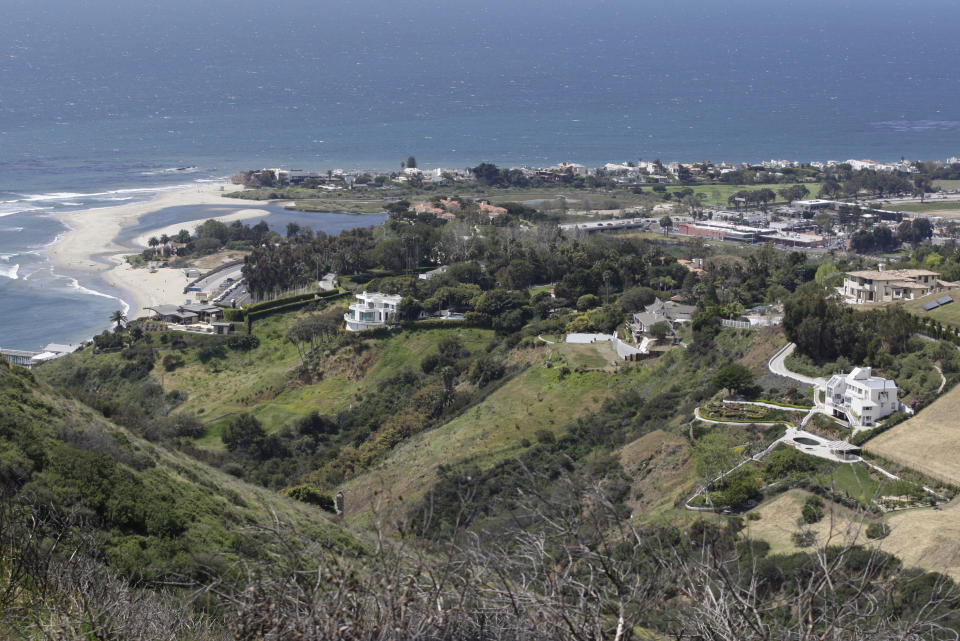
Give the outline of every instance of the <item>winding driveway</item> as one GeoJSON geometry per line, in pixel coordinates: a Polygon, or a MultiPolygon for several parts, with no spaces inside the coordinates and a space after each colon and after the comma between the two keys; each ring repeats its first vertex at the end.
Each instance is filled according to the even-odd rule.
{"type": "Polygon", "coordinates": [[[785,359],[793,353],[796,347],[796,343],[789,343],[774,354],[768,362],[768,369],[774,374],[797,381],[804,384],[816,387],[823,382],[822,378],[812,378],[790,371],[785,364],[785,359]]]}

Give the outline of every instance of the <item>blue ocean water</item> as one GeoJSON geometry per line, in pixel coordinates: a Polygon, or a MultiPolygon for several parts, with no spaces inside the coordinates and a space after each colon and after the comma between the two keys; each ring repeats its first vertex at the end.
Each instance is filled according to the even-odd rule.
{"type": "Polygon", "coordinates": [[[804,2],[599,0],[590,3],[561,0],[463,2],[439,0],[325,2],[314,0],[167,0],[5,1],[0,28],[0,297],[18,312],[0,311],[0,345],[70,331],[55,327],[29,334],[11,332],[46,316],[42,300],[77,306],[79,317],[101,314],[85,307],[115,307],[116,301],[56,285],[41,292],[42,250],[61,230],[46,216],[58,208],[109,204],[109,199],[149,197],[145,190],[227,176],[240,169],[265,166],[312,169],[393,168],[413,153],[422,167],[470,166],[480,162],[543,165],[568,160],[592,165],[634,159],[745,161],[769,159],[942,159],[960,154],[960,76],[955,25],[960,24],[960,4],[952,0],[808,0],[804,2]]]}

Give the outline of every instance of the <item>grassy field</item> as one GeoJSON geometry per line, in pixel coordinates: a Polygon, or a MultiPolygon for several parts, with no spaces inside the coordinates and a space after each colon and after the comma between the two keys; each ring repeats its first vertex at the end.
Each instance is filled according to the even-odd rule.
{"type": "Polygon", "coordinates": [[[960,180],[933,180],[933,186],[945,190],[955,190],[960,189],[960,180]]]}
{"type": "Polygon", "coordinates": [[[896,203],[886,207],[900,211],[912,213],[921,213],[950,218],[960,217],[960,201],[956,200],[935,200],[922,203],[917,202],[903,203],[896,203]]]}
{"type": "Polygon", "coordinates": [[[920,411],[917,415],[868,441],[864,446],[865,452],[880,456],[896,463],[916,470],[935,479],[960,486],[960,466],[956,465],[960,457],[960,424],[957,420],[957,409],[960,402],[960,385],[946,393],[929,406],[920,411]]]}
{"type": "MultiPolygon", "coordinates": [[[[755,190],[769,188],[775,192],[801,183],[783,184],[731,185],[722,184],[693,186],[694,192],[705,194],[704,204],[722,207],[726,208],[730,206],[728,202],[729,197],[736,192],[744,189],[755,190]]],[[[821,187],[820,183],[802,183],[810,191],[808,198],[815,198],[821,187]]],[[[667,188],[669,192],[676,192],[685,187],[680,186],[667,188]]],[[[778,199],[782,198],[778,194],[778,199]]]]}
{"type": "Polygon", "coordinates": [[[536,431],[545,430],[557,433],[571,421],[595,409],[614,392],[621,375],[597,371],[570,374],[562,377],[556,367],[544,367],[542,362],[537,362],[495,391],[480,403],[444,425],[416,435],[395,448],[385,461],[371,471],[346,483],[343,489],[352,506],[360,506],[354,514],[361,520],[366,520],[375,506],[384,512],[402,511],[410,501],[418,499],[436,482],[438,466],[470,463],[485,469],[529,446],[525,442],[536,442],[536,431]]]}
{"type": "Polygon", "coordinates": [[[590,369],[599,369],[618,366],[620,361],[610,342],[599,342],[591,344],[573,344],[561,343],[550,346],[554,352],[563,356],[569,366],[574,368],[579,367],[590,369]]]}
{"type": "MultiPolygon", "coordinates": [[[[385,189],[360,188],[348,191],[336,192],[309,190],[285,190],[283,200],[292,201],[296,209],[307,211],[329,211],[351,213],[380,213],[388,202],[401,198],[416,201],[458,195],[468,198],[488,199],[495,203],[512,202],[533,202],[547,208],[560,208],[561,196],[565,201],[565,206],[572,210],[620,210],[659,202],[651,187],[643,187],[643,194],[635,194],[629,187],[616,187],[612,189],[576,189],[568,185],[556,185],[533,188],[497,188],[472,185],[455,185],[428,191],[420,191],[407,188],[385,189]]],[[[727,207],[730,195],[739,190],[769,188],[776,191],[798,183],[782,184],[729,185],[723,184],[695,185],[691,187],[696,193],[704,193],[703,203],[710,206],[727,207]]],[[[803,183],[810,191],[809,199],[816,196],[820,188],[820,183],[803,183]]],[[[677,192],[686,186],[669,186],[666,191],[677,192]]],[[[276,190],[263,190],[263,196],[276,190]]]]}
{"type": "Polygon", "coordinates": [[[662,430],[655,430],[625,445],[620,452],[619,460],[627,476],[631,481],[631,488],[627,501],[636,517],[646,521],[656,521],[662,512],[672,511],[674,499],[689,495],[696,484],[692,478],[690,458],[691,446],[687,440],[662,430]]]}
{"type": "MultiPolygon", "coordinates": [[[[743,534],[748,538],[766,541],[771,547],[770,554],[789,554],[812,549],[796,547],[791,536],[801,530],[801,510],[810,493],[800,489],[792,489],[756,508],[755,513],[760,514],[760,519],[756,521],[745,519],[746,527],[743,534]]],[[[860,531],[860,520],[857,513],[831,502],[826,502],[822,520],[812,525],[802,525],[816,533],[818,545],[840,545],[858,538],[860,531]]]]}
{"type": "Polygon", "coordinates": [[[944,573],[956,580],[960,580],[960,547],[956,544],[960,539],[960,499],[956,499],[939,511],[931,508],[908,510],[891,514],[886,518],[891,532],[880,544],[882,550],[897,555],[906,565],[944,573]]]}
{"type": "Polygon", "coordinates": [[[826,486],[833,488],[850,496],[866,506],[879,495],[878,490],[881,486],[880,482],[873,478],[868,468],[861,465],[844,464],[838,466],[818,479],[826,486]]]}
{"type": "Polygon", "coordinates": [[[942,292],[934,293],[918,299],[904,303],[904,307],[908,310],[918,315],[925,317],[930,317],[942,323],[960,327],[960,289],[955,289],[942,292]],[[923,304],[948,295],[954,298],[954,302],[930,311],[922,311],[923,304]]]}

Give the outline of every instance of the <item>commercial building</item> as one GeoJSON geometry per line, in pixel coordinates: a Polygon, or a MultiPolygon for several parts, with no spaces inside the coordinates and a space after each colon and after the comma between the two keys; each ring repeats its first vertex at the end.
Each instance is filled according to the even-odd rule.
{"type": "Polygon", "coordinates": [[[723,240],[752,243],[758,241],[762,235],[776,233],[772,228],[757,228],[720,221],[702,221],[698,222],[681,223],[677,228],[678,233],[685,235],[701,237],[716,240],[723,240]]]}

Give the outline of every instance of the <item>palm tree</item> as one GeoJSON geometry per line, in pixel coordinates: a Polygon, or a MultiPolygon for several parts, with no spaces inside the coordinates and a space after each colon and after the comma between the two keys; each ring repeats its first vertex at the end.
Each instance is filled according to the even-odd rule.
{"type": "Polygon", "coordinates": [[[127,321],[127,317],[123,310],[116,310],[110,317],[111,322],[115,323],[114,331],[120,331],[122,327],[127,321]]]}

